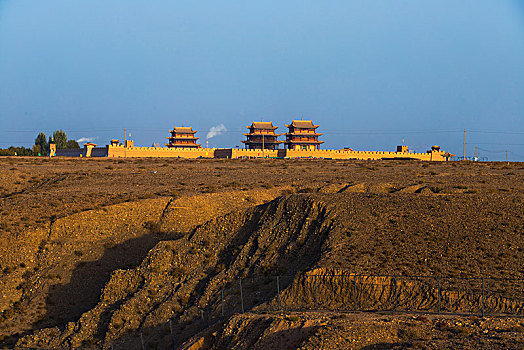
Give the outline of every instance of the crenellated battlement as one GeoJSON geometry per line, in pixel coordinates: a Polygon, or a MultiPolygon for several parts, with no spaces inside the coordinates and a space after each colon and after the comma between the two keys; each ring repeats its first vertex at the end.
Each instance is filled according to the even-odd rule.
{"type": "Polygon", "coordinates": [[[170,143],[163,147],[135,147],[133,140],[126,140],[123,146],[118,139],[112,139],[109,145],[101,148],[92,143],[85,144],[83,149],[71,150],[53,150],[57,156],[83,157],[132,158],[152,158],[163,157],[195,159],[200,158],[241,159],[264,158],[275,158],[290,159],[303,158],[373,160],[402,159],[406,160],[439,161],[447,161],[454,155],[440,150],[440,146],[433,146],[425,153],[419,153],[409,152],[407,145],[397,146],[397,151],[355,151],[349,148],[335,150],[331,149],[320,149],[319,145],[325,141],[318,141],[318,136],[323,135],[316,132],[317,125],[313,124],[312,120],[294,120],[288,125],[289,131],[286,135],[285,148],[279,149],[278,145],[282,142],[276,139],[283,134],[276,134],[275,131],[278,127],[269,122],[254,122],[248,127],[249,133],[244,134],[248,139],[242,142],[246,144],[246,149],[232,148],[203,148],[196,143],[195,131],[190,127],[176,127],[171,131],[170,143]]]}
{"type": "Polygon", "coordinates": [[[369,160],[408,159],[427,161],[446,161],[453,156],[438,149],[434,149],[430,150],[425,153],[404,151],[400,152],[386,151],[357,151],[346,149],[335,150],[325,149],[310,149],[306,150],[286,149],[265,150],[259,149],[215,148],[185,148],[179,147],[175,148],[165,147],[128,147],[113,144],[102,147],[87,146],[83,149],[73,150],[56,150],[56,156],[77,157],[140,158],[164,158],[164,157],[193,159],[198,158],[244,159],[263,158],[276,158],[293,159],[304,158],[369,160]]]}

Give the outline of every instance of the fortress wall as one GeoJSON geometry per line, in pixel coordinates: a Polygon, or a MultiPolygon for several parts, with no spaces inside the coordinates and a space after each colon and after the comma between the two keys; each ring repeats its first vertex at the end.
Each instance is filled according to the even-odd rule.
{"type": "Polygon", "coordinates": [[[229,148],[227,149],[216,149],[214,155],[215,158],[228,158],[232,159],[245,158],[260,158],[264,157],[268,158],[275,157],[279,156],[279,151],[283,150],[266,150],[262,151],[261,149],[233,149],[229,148]]]}
{"type": "Polygon", "coordinates": [[[260,149],[232,149],[232,153],[231,157],[232,159],[243,158],[247,157],[248,158],[259,158],[266,157],[268,158],[273,157],[277,157],[278,155],[278,150],[267,150],[267,149],[263,151],[260,149]]]}
{"type": "Polygon", "coordinates": [[[91,157],[107,157],[108,153],[108,146],[105,147],[98,147],[92,148],[91,153],[91,157]]]}
{"type": "Polygon", "coordinates": [[[213,158],[215,150],[210,148],[178,148],[156,147],[131,147],[125,148],[122,146],[108,146],[108,157],[112,158],[125,157],[163,157],[186,158],[213,158]]]}
{"type": "Polygon", "coordinates": [[[260,158],[264,157],[269,158],[279,157],[286,158],[316,158],[369,160],[390,159],[398,158],[401,159],[416,159],[424,161],[446,161],[443,151],[435,151],[428,153],[391,152],[373,151],[326,150],[298,150],[288,149],[270,150],[248,149],[225,149],[203,148],[178,148],[156,147],[137,147],[107,146],[87,149],[61,149],[56,151],[56,156],[79,157],[107,157],[111,158],[128,157],[162,157],[185,158],[193,159],[196,158],[227,158],[231,159],[246,158],[260,158]]]}
{"type": "Polygon", "coordinates": [[[302,150],[286,149],[285,157],[290,158],[310,158],[308,157],[317,158],[322,158],[343,159],[347,159],[356,158],[356,155],[350,156],[356,152],[351,152],[340,150],[302,150]]]}
{"type": "Polygon", "coordinates": [[[79,149],[57,149],[55,153],[56,156],[73,157],[81,157],[79,156],[83,155],[84,149],[79,149]]]}
{"type": "Polygon", "coordinates": [[[286,158],[320,158],[343,159],[377,160],[387,158],[398,158],[405,159],[407,158],[428,161],[443,161],[447,160],[443,156],[444,152],[418,153],[393,152],[373,151],[356,151],[334,150],[298,150],[286,149],[286,158]]]}
{"type": "Polygon", "coordinates": [[[107,146],[105,147],[87,147],[76,149],[56,149],[54,156],[69,157],[107,157],[107,146]]]}
{"type": "Polygon", "coordinates": [[[220,158],[224,159],[228,158],[232,158],[232,153],[233,149],[216,149],[214,153],[214,158],[220,158]]]}
{"type": "MultiPolygon", "coordinates": [[[[342,159],[374,160],[395,158],[404,159],[416,159],[426,161],[445,161],[444,152],[418,153],[396,152],[370,151],[325,150],[302,150],[281,149],[277,150],[264,150],[264,157],[306,158],[319,158],[342,159]]],[[[215,158],[225,158],[236,159],[245,157],[250,158],[262,158],[262,150],[230,149],[217,149],[215,152],[215,158]]]]}

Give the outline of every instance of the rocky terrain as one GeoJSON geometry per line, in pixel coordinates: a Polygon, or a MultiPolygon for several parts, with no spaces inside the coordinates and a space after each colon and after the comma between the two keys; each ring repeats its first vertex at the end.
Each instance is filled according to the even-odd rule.
{"type": "Polygon", "coordinates": [[[516,319],[507,319],[468,317],[446,317],[430,315],[401,315],[355,314],[320,312],[272,314],[238,314],[233,316],[225,323],[218,324],[197,335],[181,347],[185,350],[194,349],[297,349],[305,350],[326,349],[455,349],[459,348],[470,349],[521,349],[524,339],[524,323],[516,319]]]}
{"type": "Polygon", "coordinates": [[[523,315],[524,165],[497,163],[449,163],[282,160],[89,160],[0,158],[0,265],[3,273],[0,279],[0,333],[4,347],[73,348],[90,346],[98,348],[209,348],[349,348],[462,347],[522,348],[523,342],[523,319],[401,314],[334,313],[326,310],[354,311],[355,299],[359,310],[393,311],[393,304],[405,311],[480,313],[481,277],[484,281],[484,310],[490,314],[523,315]],[[439,276],[429,282],[404,276],[439,276]],[[472,280],[451,280],[452,275],[472,280]]]}

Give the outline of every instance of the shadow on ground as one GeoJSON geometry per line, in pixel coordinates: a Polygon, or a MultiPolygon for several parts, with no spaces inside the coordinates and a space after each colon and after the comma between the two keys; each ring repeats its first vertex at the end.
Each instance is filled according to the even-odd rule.
{"type": "Polygon", "coordinates": [[[58,326],[67,322],[76,320],[85,312],[93,308],[99,300],[101,291],[110,278],[112,272],[118,269],[129,269],[134,268],[140,264],[150,250],[160,241],[178,238],[179,234],[152,233],[105,249],[104,254],[99,260],[79,263],[73,272],[69,284],[56,284],[51,286],[46,301],[46,315],[41,319],[33,324],[33,329],[37,329],[58,326]]]}

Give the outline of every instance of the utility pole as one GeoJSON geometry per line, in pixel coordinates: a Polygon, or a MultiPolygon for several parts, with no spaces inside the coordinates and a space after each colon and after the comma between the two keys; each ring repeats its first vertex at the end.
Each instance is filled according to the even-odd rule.
{"type": "Polygon", "coordinates": [[[508,152],[506,148],[505,153],[506,163],[509,164],[508,159],[508,155],[507,157],[508,152]]]}
{"type": "Polygon", "coordinates": [[[464,129],[463,147],[463,159],[465,162],[466,158],[466,129],[464,129]]]}
{"type": "Polygon", "coordinates": [[[265,155],[264,152],[265,148],[265,136],[263,130],[262,132],[262,154],[264,159],[265,155]]]}
{"type": "Polygon", "coordinates": [[[126,128],[124,128],[124,156],[126,159],[126,153],[127,143],[126,145],[127,141],[127,137],[126,128]]]}

